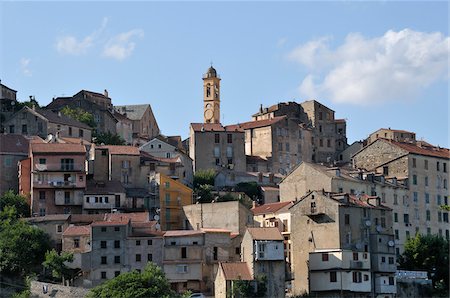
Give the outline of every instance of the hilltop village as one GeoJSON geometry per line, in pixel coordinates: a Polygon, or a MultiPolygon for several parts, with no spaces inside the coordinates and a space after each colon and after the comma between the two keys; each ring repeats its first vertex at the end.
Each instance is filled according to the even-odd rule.
{"type": "Polygon", "coordinates": [[[73,260],[66,265],[77,273],[64,283],[68,286],[91,289],[126,272],[142,272],[149,261],[160,267],[174,292],[181,294],[187,291],[217,298],[237,297],[235,284],[246,282],[262,297],[280,297],[309,294],[315,297],[396,297],[399,280],[398,259],[404,253],[407,240],[417,234],[436,235],[448,240],[450,236],[448,202],[450,150],[417,139],[414,132],[389,128],[381,128],[368,134],[366,139],[348,145],[345,119],[335,119],[335,111],[316,100],[281,102],[268,107],[256,106],[250,121],[224,125],[221,121],[221,78],[211,65],[203,77],[203,123],[189,123],[189,138],[163,135],[150,104],[115,106],[106,89],[101,93],[82,90],[72,96],[54,98],[46,107],[40,107],[33,97],[25,105],[16,99],[17,91],[1,83],[0,106],[1,121],[0,150],[0,196],[11,191],[26,198],[30,211],[25,221],[46,232],[55,251],[73,253],[73,260]]]}

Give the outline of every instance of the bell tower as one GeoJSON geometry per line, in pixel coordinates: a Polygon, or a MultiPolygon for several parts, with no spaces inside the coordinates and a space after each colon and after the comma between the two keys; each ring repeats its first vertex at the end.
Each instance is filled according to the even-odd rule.
{"type": "Polygon", "coordinates": [[[204,123],[220,123],[220,79],[217,74],[216,70],[211,66],[203,76],[203,85],[204,93],[203,97],[204,103],[204,123]]]}

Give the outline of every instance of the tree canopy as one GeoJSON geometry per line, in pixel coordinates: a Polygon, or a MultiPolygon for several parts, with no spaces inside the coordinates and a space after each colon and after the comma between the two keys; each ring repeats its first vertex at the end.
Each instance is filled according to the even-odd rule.
{"type": "Polygon", "coordinates": [[[125,145],[125,141],[122,137],[117,134],[113,134],[109,132],[105,132],[107,133],[101,133],[95,134],[94,139],[95,144],[100,145],[102,144],[107,145],[125,145]]]}
{"type": "Polygon", "coordinates": [[[27,202],[25,197],[16,194],[11,190],[10,190],[6,192],[0,198],[0,211],[4,211],[6,207],[14,207],[17,213],[18,218],[19,217],[29,217],[30,215],[30,207],[27,202]]]}
{"type": "Polygon", "coordinates": [[[207,185],[214,186],[214,182],[215,176],[216,174],[214,169],[209,169],[205,170],[199,170],[195,172],[193,182],[194,186],[194,190],[198,188],[202,185],[207,185]]]}
{"type": "Polygon", "coordinates": [[[449,241],[437,235],[423,235],[417,234],[416,236],[407,240],[404,253],[400,256],[399,260],[400,268],[408,270],[420,270],[427,271],[433,282],[434,289],[437,295],[448,295],[449,281],[449,241]]]}
{"type": "Polygon", "coordinates": [[[72,253],[66,252],[62,252],[60,255],[56,250],[52,249],[52,250],[45,252],[45,260],[42,264],[46,269],[51,270],[52,277],[56,279],[61,279],[64,284],[64,279],[72,277],[72,270],[64,264],[67,262],[73,262],[74,258],[72,253]]]}
{"type": "Polygon", "coordinates": [[[71,118],[79,121],[91,127],[91,128],[95,128],[96,127],[96,123],[92,114],[80,108],[75,108],[75,109],[68,107],[70,106],[65,106],[61,111],[63,114],[71,118]]]}
{"type": "Polygon", "coordinates": [[[102,298],[113,297],[129,298],[150,297],[176,297],[177,295],[171,290],[170,285],[161,268],[157,266],[153,263],[149,262],[141,274],[136,271],[123,273],[116,277],[92,289],[88,295],[88,297],[98,297],[102,298]]]}

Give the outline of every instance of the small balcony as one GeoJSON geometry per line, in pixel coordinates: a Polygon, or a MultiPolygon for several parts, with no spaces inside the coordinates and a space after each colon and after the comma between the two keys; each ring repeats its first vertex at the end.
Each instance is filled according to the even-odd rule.
{"type": "Polygon", "coordinates": [[[380,284],[375,284],[375,292],[378,294],[393,294],[397,293],[397,290],[396,285],[380,284]]]}
{"type": "Polygon", "coordinates": [[[33,183],[33,187],[36,188],[73,188],[77,187],[77,184],[75,182],[67,181],[36,181],[33,183]]]}
{"type": "Polygon", "coordinates": [[[83,172],[87,169],[86,168],[84,164],[76,163],[78,164],[72,163],[51,163],[49,164],[35,164],[34,167],[34,171],[39,172],[83,172]]]}

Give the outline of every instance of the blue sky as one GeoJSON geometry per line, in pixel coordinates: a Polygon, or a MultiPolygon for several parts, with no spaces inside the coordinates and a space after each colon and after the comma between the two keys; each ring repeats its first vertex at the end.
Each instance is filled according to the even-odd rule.
{"type": "Polygon", "coordinates": [[[349,142],[362,139],[380,127],[410,130],[431,143],[448,147],[449,135],[448,101],[449,61],[449,7],[447,2],[345,2],[122,2],[1,2],[0,53],[0,78],[4,84],[18,91],[19,100],[25,100],[32,94],[42,104],[48,104],[53,96],[73,95],[82,89],[100,92],[107,88],[114,105],[150,103],[163,134],[187,137],[189,122],[202,122],[202,75],[212,62],[222,78],[221,93],[222,123],[227,124],[249,121],[261,104],[266,106],[285,101],[302,101],[314,98],[336,111],[336,117],[348,119],[347,131],[349,142]]]}

